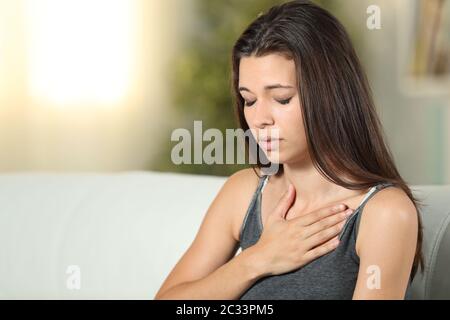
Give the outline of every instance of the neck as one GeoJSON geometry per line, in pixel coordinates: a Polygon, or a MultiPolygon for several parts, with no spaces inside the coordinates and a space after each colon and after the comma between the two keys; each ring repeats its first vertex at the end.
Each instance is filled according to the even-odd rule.
{"type": "Polygon", "coordinates": [[[292,183],[296,191],[296,198],[294,204],[297,209],[303,212],[308,212],[324,206],[324,204],[332,203],[340,199],[344,199],[359,194],[359,191],[351,190],[347,189],[329,181],[320,174],[314,166],[309,156],[307,159],[303,161],[295,163],[283,163],[283,172],[279,179],[283,189],[287,190],[289,183],[292,183]]]}

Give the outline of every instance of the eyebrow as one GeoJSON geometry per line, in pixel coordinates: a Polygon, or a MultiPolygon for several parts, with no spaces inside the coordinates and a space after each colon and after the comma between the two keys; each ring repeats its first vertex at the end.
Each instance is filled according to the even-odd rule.
{"type": "MultiPolygon", "coordinates": [[[[264,87],[265,90],[269,90],[273,89],[284,88],[288,89],[293,88],[292,86],[277,84],[273,84],[275,85],[268,85],[264,87]]],[[[251,92],[248,88],[244,87],[239,87],[239,91],[246,91],[251,92]]]]}

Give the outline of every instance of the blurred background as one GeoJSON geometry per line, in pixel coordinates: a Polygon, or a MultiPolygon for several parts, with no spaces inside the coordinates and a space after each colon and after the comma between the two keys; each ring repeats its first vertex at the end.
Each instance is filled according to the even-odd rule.
{"type": "MultiPolygon", "coordinates": [[[[262,0],[0,0],[0,169],[1,173],[23,171],[59,171],[64,172],[146,170],[193,173],[227,176],[246,165],[173,164],[170,151],[178,142],[170,140],[173,129],[185,128],[193,134],[194,120],[202,120],[203,129],[216,128],[224,132],[226,128],[236,128],[230,90],[230,53],[234,42],[248,24],[261,12],[282,1],[262,0]]],[[[400,173],[410,184],[450,184],[450,0],[324,0],[315,2],[332,12],[346,27],[368,75],[379,115],[400,173]],[[366,11],[371,4],[379,8],[380,28],[370,29],[366,22],[373,12],[366,11]]]]}

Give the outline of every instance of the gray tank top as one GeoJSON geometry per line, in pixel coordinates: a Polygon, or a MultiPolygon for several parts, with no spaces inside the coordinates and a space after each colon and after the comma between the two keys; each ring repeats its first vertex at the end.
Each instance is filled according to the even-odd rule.
{"type": "MultiPolygon", "coordinates": [[[[339,236],[340,242],[337,248],[326,254],[297,269],[283,274],[265,277],[258,280],[242,294],[240,300],[259,299],[263,300],[332,299],[352,299],[353,294],[356,284],[359,268],[359,258],[355,249],[356,238],[362,210],[366,202],[377,192],[385,187],[393,185],[389,183],[381,183],[371,188],[354,212],[347,220],[339,236]]],[[[240,232],[240,246],[243,251],[257,242],[261,235],[262,230],[261,209],[261,194],[270,176],[264,175],[260,179],[244,219],[240,232]]],[[[411,276],[404,299],[411,299],[411,276]]]]}

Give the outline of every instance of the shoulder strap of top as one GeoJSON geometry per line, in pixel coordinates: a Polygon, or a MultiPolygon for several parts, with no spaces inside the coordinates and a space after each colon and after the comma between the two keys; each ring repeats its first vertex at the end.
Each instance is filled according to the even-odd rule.
{"type": "Polygon", "coordinates": [[[361,203],[355,211],[355,212],[358,211],[358,213],[356,217],[355,226],[355,231],[357,235],[363,208],[368,201],[368,200],[379,191],[389,186],[393,186],[394,184],[389,182],[385,183],[380,183],[372,188],[365,197],[362,201],[361,203]]]}
{"type": "Polygon", "coordinates": [[[248,219],[250,214],[255,211],[253,210],[256,200],[257,200],[259,195],[262,191],[268,181],[269,175],[264,175],[259,178],[259,181],[256,189],[253,195],[249,206],[246,213],[242,224],[241,227],[239,235],[239,239],[242,239],[242,234],[246,225],[248,219]]]}
{"type": "Polygon", "coordinates": [[[264,188],[266,185],[268,181],[270,176],[268,175],[264,175],[260,180],[262,180],[262,184],[261,181],[260,182],[261,186],[259,192],[262,193],[264,188]]]}
{"type": "Polygon", "coordinates": [[[387,186],[392,185],[394,184],[390,183],[380,183],[375,186],[374,186],[368,191],[363,199],[356,209],[355,209],[353,214],[348,218],[344,225],[344,226],[341,231],[339,237],[339,239],[341,239],[349,225],[354,219],[356,230],[355,230],[357,233],[359,225],[361,216],[361,212],[366,204],[370,198],[380,190],[387,186]]]}

